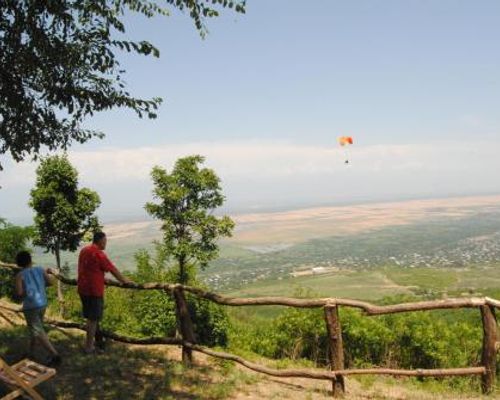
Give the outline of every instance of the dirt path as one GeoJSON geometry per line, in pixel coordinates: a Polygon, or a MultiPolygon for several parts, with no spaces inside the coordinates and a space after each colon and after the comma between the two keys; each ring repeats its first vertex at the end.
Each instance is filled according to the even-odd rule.
{"type": "MultiPolygon", "coordinates": [[[[239,393],[230,399],[233,400],[282,400],[330,400],[333,398],[331,392],[331,385],[326,382],[316,382],[304,379],[292,379],[270,378],[264,377],[257,383],[250,388],[246,386],[241,388],[239,393]]],[[[354,379],[346,379],[346,386],[347,390],[344,399],[361,400],[375,399],[380,400],[440,400],[465,399],[474,400],[485,399],[484,397],[471,395],[461,395],[454,393],[448,395],[444,394],[438,394],[425,391],[404,383],[403,381],[387,383],[384,379],[378,380],[375,378],[374,382],[368,385],[362,384],[358,381],[354,379]]],[[[499,397],[488,397],[490,399],[499,397]]]]}

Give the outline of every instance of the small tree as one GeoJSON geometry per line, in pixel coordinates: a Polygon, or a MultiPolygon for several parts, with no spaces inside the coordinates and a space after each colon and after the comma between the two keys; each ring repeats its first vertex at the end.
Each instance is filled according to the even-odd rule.
{"type": "MultiPolygon", "coordinates": [[[[30,227],[22,227],[11,224],[0,218],[0,261],[8,263],[14,263],[17,253],[22,250],[27,250],[29,241],[33,235],[33,229],[30,227]]],[[[14,286],[14,279],[15,271],[8,269],[0,269],[0,297],[8,296],[11,297],[14,286]]]]}
{"type": "MultiPolygon", "coordinates": [[[[43,247],[47,251],[55,255],[57,270],[61,273],[61,251],[76,251],[84,235],[89,231],[99,227],[98,220],[94,213],[100,204],[100,199],[97,193],[87,188],[78,189],[78,172],[71,164],[66,155],[48,157],[42,160],[37,170],[37,178],[35,187],[31,192],[30,206],[35,210],[35,227],[36,233],[34,244],[43,247]]],[[[57,291],[61,315],[63,312],[63,295],[61,285],[58,281],[57,291]]]]}
{"type": "Polygon", "coordinates": [[[154,184],[153,196],[159,203],[148,202],[145,208],[150,215],[162,221],[163,239],[163,245],[166,253],[175,260],[178,268],[178,283],[187,284],[189,277],[189,269],[197,267],[205,268],[209,262],[218,256],[219,248],[217,242],[219,238],[231,236],[235,224],[228,216],[218,217],[213,215],[214,209],[221,206],[225,200],[220,184],[220,180],[213,170],[201,167],[205,157],[198,155],[178,159],[171,173],[160,167],[154,167],[151,174],[154,184]]]}

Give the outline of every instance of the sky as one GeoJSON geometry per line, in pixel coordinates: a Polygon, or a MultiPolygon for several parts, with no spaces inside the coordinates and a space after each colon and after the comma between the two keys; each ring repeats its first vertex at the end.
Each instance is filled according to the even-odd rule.
{"type": "MultiPolygon", "coordinates": [[[[500,3],[496,0],[315,0],[248,0],[245,16],[226,10],[220,18],[208,21],[209,34],[202,40],[187,15],[173,11],[170,17],[150,20],[127,15],[128,37],[151,40],[161,51],[160,59],[125,55],[121,57],[131,93],[147,98],[159,96],[164,99],[157,121],[140,120],[131,112],[120,110],[100,114],[87,122],[88,126],[104,131],[107,138],[72,147],[68,155],[79,171],[81,184],[98,191],[103,201],[99,213],[105,219],[142,218],[144,202],[151,200],[150,170],[155,164],[170,169],[177,157],[198,153],[206,156],[206,164],[221,176],[229,212],[237,212],[353,202],[500,193],[500,15],[500,3]],[[339,135],[353,136],[349,165],[344,164],[345,155],[335,142],[339,135]]],[[[14,163],[6,156],[0,157],[5,170],[0,173],[0,216],[16,221],[29,220],[32,214],[27,204],[34,181],[35,162],[14,163]]]]}

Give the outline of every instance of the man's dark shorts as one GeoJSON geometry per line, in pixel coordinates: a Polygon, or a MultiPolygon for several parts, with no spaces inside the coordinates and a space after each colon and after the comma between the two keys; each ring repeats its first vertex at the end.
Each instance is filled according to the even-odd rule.
{"type": "Polygon", "coordinates": [[[83,309],[83,314],[84,318],[93,321],[101,321],[103,314],[103,310],[104,304],[103,297],[88,296],[80,295],[81,300],[83,309]]]}

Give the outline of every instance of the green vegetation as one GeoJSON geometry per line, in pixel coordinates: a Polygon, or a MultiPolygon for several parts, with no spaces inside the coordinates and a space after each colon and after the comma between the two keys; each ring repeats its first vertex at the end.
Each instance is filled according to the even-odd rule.
{"type": "MultiPolygon", "coordinates": [[[[148,202],[145,207],[148,213],[161,221],[162,241],[155,243],[155,256],[151,257],[146,250],[136,253],[137,271],[133,276],[140,282],[156,281],[189,284],[198,287],[197,270],[206,268],[209,262],[217,257],[219,253],[218,239],[230,236],[235,224],[228,216],[218,217],[213,215],[214,210],[224,204],[220,180],[213,170],[201,167],[204,161],[203,157],[196,155],[178,159],[171,173],[158,166],[154,168],[151,174],[154,184],[153,195],[156,202],[148,202]]],[[[175,306],[171,298],[164,293],[148,293],[144,294],[133,294],[131,308],[137,310],[138,324],[141,334],[160,332],[168,336],[173,336],[180,322],[175,317],[175,306]],[[163,310],[167,310],[167,314],[161,314],[163,310]]],[[[224,310],[211,302],[203,301],[188,295],[188,306],[199,342],[211,345],[226,345],[228,321],[224,310]]]]}
{"type": "Polygon", "coordinates": [[[383,269],[383,272],[392,280],[400,285],[410,285],[417,291],[431,291],[443,293],[473,294],[477,293],[481,293],[485,290],[500,287],[500,275],[499,277],[500,264],[487,267],[477,266],[465,269],[433,268],[418,268],[404,269],[392,267],[383,269]]]}
{"type": "Polygon", "coordinates": [[[411,286],[417,288],[432,290],[444,290],[448,288],[456,286],[460,281],[460,276],[464,274],[464,271],[456,269],[441,269],[424,267],[418,268],[401,268],[391,267],[384,269],[384,273],[393,281],[398,285],[411,286]]]}
{"type": "MultiPolygon", "coordinates": [[[[0,261],[11,263],[15,263],[15,259],[18,252],[22,250],[28,250],[28,244],[33,235],[33,229],[30,227],[22,227],[11,224],[1,219],[0,220],[0,261]]],[[[0,298],[5,296],[12,298],[14,293],[14,279],[15,273],[14,271],[0,268],[0,298]]]]}
{"type": "Polygon", "coordinates": [[[32,227],[23,227],[14,225],[0,218],[0,260],[9,263],[15,263],[16,256],[19,251],[26,250],[28,249],[28,243],[34,234],[32,227]]]}
{"type": "Polygon", "coordinates": [[[222,193],[220,180],[213,170],[201,167],[204,161],[202,156],[196,155],[178,159],[171,173],[158,166],[154,168],[151,174],[154,185],[153,196],[158,203],[150,202],[146,204],[145,208],[150,215],[162,222],[161,229],[163,233],[161,248],[166,262],[171,259],[175,260],[178,273],[178,282],[184,284],[188,283],[190,269],[207,267],[208,263],[218,257],[219,251],[218,239],[231,236],[235,224],[228,216],[218,217],[213,215],[214,210],[223,205],[225,199],[222,193]]]}
{"type": "Polygon", "coordinates": [[[389,280],[385,274],[378,270],[365,270],[361,271],[345,270],[342,270],[331,273],[294,277],[289,277],[279,280],[265,280],[256,282],[229,293],[229,294],[241,297],[276,296],[293,296],[299,289],[304,294],[326,297],[338,297],[353,298],[367,300],[374,300],[400,293],[411,293],[408,289],[403,286],[399,286],[389,280]]]}
{"type": "MultiPolygon", "coordinates": [[[[375,317],[368,317],[353,309],[341,308],[341,318],[346,364],[348,368],[384,367],[408,369],[423,368],[447,368],[473,366],[479,364],[482,341],[482,331],[480,315],[477,310],[452,310],[398,314],[375,317]]],[[[238,321],[232,319],[232,328],[230,338],[230,348],[235,352],[247,355],[251,353],[274,359],[309,360],[319,367],[326,366],[328,343],[323,310],[303,310],[290,308],[282,311],[273,318],[253,320],[244,316],[245,311],[239,311],[238,321]]],[[[474,378],[457,378],[455,379],[429,379],[456,390],[469,391],[478,389],[478,380],[474,378]]],[[[417,300],[417,298],[385,298],[386,303],[417,300]]]]}
{"type": "Polygon", "coordinates": [[[36,171],[37,177],[35,186],[31,193],[30,205],[36,213],[34,218],[36,234],[34,244],[55,255],[58,270],[61,266],[60,255],[63,250],[73,252],[77,250],[85,234],[100,227],[95,212],[100,204],[100,199],[97,193],[87,188],[78,188],[78,172],[71,164],[66,155],[48,157],[43,159],[36,171]]]}
{"type": "MultiPolygon", "coordinates": [[[[101,326],[105,329],[134,337],[165,336],[172,337],[176,334],[177,324],[175,303],[171,296],[161,291],[130,291],[111,287],[106,290],[104,319],[101,326]]],[[[195,326],[199,342],[211,346],[223,346],[227,344],[228,318],[223,308],[212,303],[188,296],[189,310],[195,326]]],[[[147,252],[143,251],[137,254],[137,271],[129,275],[131,279],[139,283],[155,281],[174,283],[178,275],[166,267],[159,252],[152,259],[147,252]]],[[[75,288],[71,287],[65,292],[66,312],[68,319],[83,322],[80,299],[75,288]]],[[[52,304],[52,308],[56,305],[52,304]]]]}

